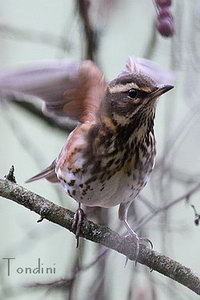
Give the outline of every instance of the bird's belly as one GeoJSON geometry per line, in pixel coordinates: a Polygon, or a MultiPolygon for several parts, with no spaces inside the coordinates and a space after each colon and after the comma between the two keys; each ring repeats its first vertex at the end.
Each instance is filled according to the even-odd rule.
{"type": "Polygon", "coordinates": [[[130,163],[128,170],[123,168],[120,170],[113,173],[112,176],[104,174],[106,176],[102,176],[102,173],[97,172],[94,174],[89,173],[79,174],[75,174],[68,172],[66,176],[67,180],[61,182],[63,186],[70,196],[74,198],[76,201],[88,206],[112,207],[124,202],[131,201],[129,200],[134,199],[147,182],[150,174],[153,167],[153,159],[151,164],[148,163],[148,168],[143,165],[138,169],[130,163]]]}
{"type": "Polygon", "coordinates": [[[118,173],[112,176],[109,180],[105,181],[101,181],[100,179],[96,179],[96,176],[90,175],[90,174],[79,177],[79,176],[67,183],[62,182],[63,186],[70,196],[74,198],[76,201],[88,206],[111,207],[117,205],[121,202],[122,193],[116,194],[120,184],[119,182],[120,178],[118,173]]]}

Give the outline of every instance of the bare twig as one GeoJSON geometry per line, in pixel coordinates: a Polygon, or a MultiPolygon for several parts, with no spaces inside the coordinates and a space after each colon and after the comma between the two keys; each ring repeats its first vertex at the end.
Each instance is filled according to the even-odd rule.
{"type": "Polygon", "coordinates": [[[153,24],[153,28],[151,33],[150,38],[146,47],[145,50],[143,57],[149,59],[153,56],[157,43],[157,35],[156,28],[155,24],[153,24]]]}
{"type": "MultiPolygon", "coordinates": [[[[5,179],[0,179],[0,195],[3,197],[13,201],[33,211],[46,219],[67,229],[74,233],[76,233],[72,226],[74,213],[69,210],[59,206],[42,197],[27,190],[20,186],[5,179]]],[[[187,287],[196,293],[200,295],[200,276],[194,273],[190,269],[171,259],[142,245],[141,244],[138,258],[138,262],[147,266],[151,269],[155,270],[187,287]]],[[[126,256],[131,260],[134,260],[136,251],[135,246],[130,240],[122,237],[117,233],[107,227],[98,225],[86,219],[83,222],[80,234],[83,237],[91,241],[101,244],[126,256]]]]}
{"type": "Polygon", "coordinates": [[[95,61],[96,61],[96,54],[98,46],[98,36],[97,32],[93,27],[90,18],[89,14],[90,4],[90,0],[77,0],[77,6],[80,17],[84,27],[84,31],[86,43],[85,59],[89,59],[95,61]]]}
{"type": "Polygon", "coordinates": [[[65,37],[62,37],[51,34],[46,33],[48,32],[44,32],[33,30],[21,29],[14,26],[14,27],[10,25],[1,23],[0,26],[0,33],[1,37],[2,35],[6,38],[13,38],[18,40],[22,40],[35,43],[42,44],[59,48],[62,48],[63,51],[70,51],[71,47],[71,45],[67,42],[65,37]]]}
{"type": "Polygon", "coordinates": [[[145,225],[154,217],[159,213],[164,211],[168,209],[178,203],[184,200],[188,200],[190,197],[190,196],[194,194],[200,190],[200,183],[199,183],[196,185],[188,191],[188,192],[181,196],[175,199],[170,201],[166,204],[159,207],[152,213],[148,214],[142,218],[135,228],[136,231],[140,228],[145,225]]]}
{"type": "Polygon", "coordinates": [[[200,220],[200,214],[198,213],[197,212],[197,211],[194,205],[191,205],[192,209],[193,207],[195,219],[194,220],[195,225],[197,225],[198,227],[200,220]]]}
{"type": "MultiPolygon", "coordinates": [[[[86,271],[91,268],[97,263],[101,260],[101,259],[108,251],[107,247],[106,249],[105,247],[102,252],[94,259],[89,263],[81,266],[77,266],[72,273],[72,274],[70,277],[52,281],[42,282],[36,282],[24,285],[26,286],[24,287],[33,288],[45,288],[45,287],[49,288],[48,291],[52,289],[52,288],[56,288],[60,289],[60,288],[68,290],[69,294],[71,292],[70,290],[72,287],[74,283],[77,276],[78,275],[82,272],[86,271]]],[[[75,264],[77,264],[77,260],[78,256],[77,255],[75,262],[75,264]]]]}
{"type": "Polygon", "coordinates": [[[5,176],[6,179],[14,183],[16,183],[16,180],[14,174],[14,166],[12,165],[9,171],[8,175],[5,176]]]}
{"type": "Polygon", "coordinates": [[[44,114],[41,109],[32,104],[32,103],[14,100],[12,103],[30,113],[40,120],[45,123],[52,128],[60,129],[62,131],[66,133],[70,133],[75,127],[75,122],[67,123],[63,124],[60,122],[56,121],[56,119],[50,117],[44,114]]]}

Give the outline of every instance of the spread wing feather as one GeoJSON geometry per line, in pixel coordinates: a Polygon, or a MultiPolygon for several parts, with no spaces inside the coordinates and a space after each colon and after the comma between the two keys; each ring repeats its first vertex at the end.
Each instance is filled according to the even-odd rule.
{"type": "Polygon", "coordinates": [[[95,116],[102,98],[103,98],[106,87],[106,83],[102,74],[96,65],[92,61],[70,62],[65,60],[59,61],[46,62],[40,63],[14,71],[0,72],[0,96],[2,97],[15,95],[19,98],[24,95],[36,96],[44,101],[44,111],[60,116],[67,116],[71,118],[82,122],[95,120],[95,116]]]}

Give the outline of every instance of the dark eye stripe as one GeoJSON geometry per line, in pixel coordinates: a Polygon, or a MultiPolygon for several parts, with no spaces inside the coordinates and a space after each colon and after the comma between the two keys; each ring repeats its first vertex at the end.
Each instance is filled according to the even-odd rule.
{"type": "Polygon", "coordinates": [[[147,92],[145,92],[140,90],[138,93],[139,97],[142,98],[146,97],[150,94],[147,92]]]}

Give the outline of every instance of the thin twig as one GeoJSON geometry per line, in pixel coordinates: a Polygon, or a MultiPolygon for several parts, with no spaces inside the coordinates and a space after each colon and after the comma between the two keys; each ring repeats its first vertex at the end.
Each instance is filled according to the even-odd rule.
{"type": "Polygon", "coordinates": [[[188,192],[181,196],[175,199],[170,201],[166,204],[157,208],[154,212],[143,217],[134,229],[136,231],[140,228],[145,225],[153,218],[159,213],[169,209],[171,207],[180,202],[184,200],[186,200],[192,195],[200,190],[200,183],[194,186],[196,187],[191,188],[188,192]]]}
{"type": "Polygon", "coordinates": [[[75,127],[75,123],[71,122],[63,124],[60,122],[56,121],[56,119],[50,117],[44,114],[41,109],[32,104],[32,103],[14,100],[14,101],[11,102],[13,103],[17,106],[30,113],[40,120],[45,123],[52,128],[60,129],[62,131],[66,133],[70,133],[75,127]]]}
{"type": "Polygon", "coordinates": [[[14,166],[12,165],[9,171],[8,175],[5,176],[6,179],[14,183],[16,183],[16,180],[14,174],[14,166]]]}
{"type": "Polygon", "coordinates": [[[52,46],[69,52],[71,50],[71,46],[66,39],[66,38],[47,33],[48,32],[43,32],[35,30],[20,29],[15,26],[14,27],[10,25],[1,23],[0,26],[0,35],[2,38],[2,34],[5,38],[13,38],[18,40],[22,40],[35,43],[42,44],[49,46],[52,46]]]}
{"type": "Polygon", "coordinates": [[[83,24],[85,37],[86,43],[85,59],[89,59],[95,61],[96,61],[96,58],[98,46],[98,36],[97,32],[93,27],[91,22],[89,13],[90,7],[90,0],[77,0],[77,6],[80,17],[83,24]]]}

